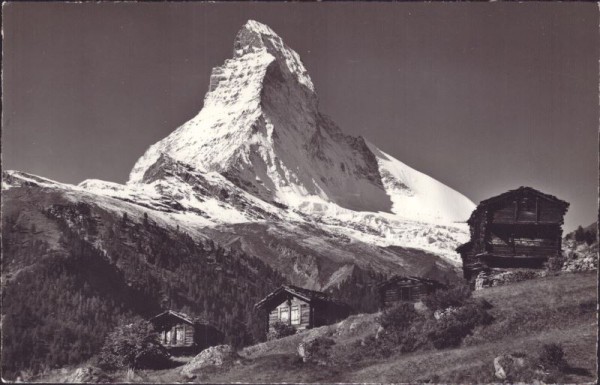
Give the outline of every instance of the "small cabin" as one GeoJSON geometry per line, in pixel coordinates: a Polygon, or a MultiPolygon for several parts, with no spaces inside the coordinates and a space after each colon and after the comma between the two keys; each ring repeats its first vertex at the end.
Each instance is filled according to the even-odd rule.
{"type": "Polygon", "coordinates": [[[529,187],[521,187],[480,202],[468,220],[471,238],[469,242],[460,246],[456,250],[462,257],[464,278],[472,282],[480,272],[488,272],[494,269],[541,269],[549,258],[559,256],[561,252],[562,226],[569,203],[529,187]]]}
{"type": "Polygon", "coordinates": [[[159,342],[168,349],[170,353],[174,355],[183,354],[192,354],[197,353],[211,346],[217,345],[223,342],[224,338],[224,334],[203,320],[193,318],[183,313],[168,310],[150,319],[151,324],[159,335],[159,342]]]}
{"type": "Polygon", "coordinates": [[[394,276],[388,280],[377,285],[379,294],[380,308],[382,309],[391,307],[400,302],[408,302],[415,303],[421,300],[426,296],[441,288],[445,288],[444,284],[434,280],[411,276],[394,276]]]}
{"type": "Polygon", "coordinates": [[[256,310],[264,310],[269,313],[268,324],[269,331],[276,322],[282,322],[293,326],[299,330],[331,324],[346,318],[350,315],[351,307],[345,303],[332,299],[325,293],[306,289],[290,285],[284,285],[272,292],[254,306],[256,310]]]}

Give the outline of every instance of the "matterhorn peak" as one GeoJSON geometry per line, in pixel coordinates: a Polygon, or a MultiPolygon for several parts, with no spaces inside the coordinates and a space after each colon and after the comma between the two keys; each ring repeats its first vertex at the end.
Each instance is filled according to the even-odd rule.
{"type": "Polygon", "coordinates": [[[271,55],[276,61],[285,66],[290,73],[302,84],[312,91],[314,91],[314,87],[306,69],[297,53],[285,44],[281,37],[266,25],[250,19],[237,33],[234,43],[234,59],[252,53],[257,53],[262,52],[271,55]]]}
{"type": "Polygon", "coordinates": [[[242,190],[264,203],[320,217],[327,215],[338,217],[344,213],[368,212],[399,218],[423,221],[442,220],[446,222],[466,219],[474,204],[457,192],[396,160],[365,140],[345,134],[335,123],[320,112],[313,84],[298,54],[292,49],[268,26],[250,19],[239,31],[235,39],[233,57],[212,70],[209,87],[202,110],[193,118],[162,140],[150,147],[138,161],[131,172],[129,183],[153,184],[157,175],[169,175],[161,170],[169,168],[168,158],[189,168],[190,172],[217,173],[242,190]]]}
{"type": "MultiPolygon", "coordinates": [[[[173,158],[202,170],[223,172],[236,162],[233,158],[248,151],[241,148],[251,144],[257,132],[265,132],[270,119],[266,118],[265,110],[277,110],[278,114],[284,112],[281,108],[296,109],[297,115],[287,111],[290,116],[307,115],[290,124],[278,124],[289,129],[303,129],[306,136],[314,133],[310,129],[317,118],[317,100],[312,81],[298,54],[284,43],[282,39],[268,26],[250,19],[238,32],[234,42],[234,55],[221,66],[213,68],[203,108],[198,115],[180,127],[168,137],[152,146],[137,162],[130,175],[129,183],[142,182],[147,169],[159,159],[160,152],[168,154],[173,158]]],[[[269,130],[271,136],[274,130],[269,130]]]]}
{"type": "Polygon", "coordinates": [[[243,52],[239,52],[238,49],[251,48],[264,48],[263,39],[275,39],[281,41],[281,38],[269,26],[254,20],[248,20],[238,32],[234,44],[234,55],[238,55],[243,52]]]}
{"type": "Polygon", "coordinates": [[[258,32],[259,33],[267,35],[278,36],[270,27],[265,24],[262,23],[251,19],[250,18],[242,28],[258,32]]]}

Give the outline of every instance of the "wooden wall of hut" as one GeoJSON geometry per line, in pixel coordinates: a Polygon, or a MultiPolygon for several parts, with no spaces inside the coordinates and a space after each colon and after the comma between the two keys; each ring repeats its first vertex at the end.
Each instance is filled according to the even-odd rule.
{"type": "Polygon", "coordinates": [[[481,202],[469,219],[471,238],[469,243],[458,248],[463,261],[463,270],[465,278],[469,280],[483,270],[496,267],[509,268],[541,268],[548,259],[561,254],[561,243],[563,218],[569,204],[554,197],[528,187],[522,187],[481,202]]]}
{"type": "Polygon", "coordinates": [[[293,326],[297,329],[300,330],[312,327],[313,325],[311,318],[312,310],[308,303],[296,297],[292,297],[282,302],[269,313],[269,330],[273,330],[273,325],[278,322],[282,322],[293,326]]]}
{"type": "Polygon", "coordinates": [[[396,283],[391,283],[385,286],[380,289],[380,306],[384,308],[393,306],[400,302],[417,302],[433,292],[435,289],[430,285],[419,282],[398,282],[396,283]]]}
{"type": "Polygon", "coordinates": [[[159,335],[160,342],[166,347],[177,346],[190,346],[194,344],[194,327],[186,323],[182,322],[177,324],[166,330],[163,330],[159,335]]]}

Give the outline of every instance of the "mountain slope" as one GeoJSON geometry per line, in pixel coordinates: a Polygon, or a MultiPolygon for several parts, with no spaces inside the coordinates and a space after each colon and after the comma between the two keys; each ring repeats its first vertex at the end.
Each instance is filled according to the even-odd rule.
{"type": "MultiPolygon", "coordinates": [[[[132,222],[141,223],[149,216],[155,224],[169,233],[184,233],[198,242],[210,241],[259,258],[295,284],[316,289],[323,289],[339,285],[355,267],[366,270],[388,274],[420,275],[431,269],[443,272],[441,278],[451,280],[456,279],[454,266],[430,252],[411,248],[365,242],[352,236],[352,232],[373,232],[373,237],[379,236],[366,222],[362,228],[350,229],[340,224],[336,226],[305,220],[298,214],[298,220],[283,221],[277,218],[286,210],[274,206],[260,205],[258,200],[222,178],[213,179],[172,163],[167,179],[160,179],[136,189],[114,184],[109,192],[106,183],[101,183],[103,194],[96,193],[97,181],[86,181],[80,186],[73,186],[18,172],[8,171],[3,174],[4,221],[11,219],[13,210],[27,228],[33,226],[37,228],[48,227],[44,213],[56,207],[84,205],[108,214],[96,220],[88,214],[82,216],[81,221],[98,221],[102,224],[116,222],[125,216],[132,222]],[[37,210],[20,210],[25,201],[37,210]]],[[[114,236],[101,232],[88,239],[96,247],[102,250],[109,250],[106,244],[114,241],[114,236]]],[[[38,238],[58,244],[62,233],[58,228],[38,238]]],[[[432,236],[444,237],[444,226],[434,227],[418,231],[429,231],[432,236]]],[[[25,258],[26,252],[14,260],[22,264],[35,262],[25,258]]],[[[76,227],[82,223],[72,223],[76,227]]],[[[73,221],[70,217],[63,220],[73,221]]]]}

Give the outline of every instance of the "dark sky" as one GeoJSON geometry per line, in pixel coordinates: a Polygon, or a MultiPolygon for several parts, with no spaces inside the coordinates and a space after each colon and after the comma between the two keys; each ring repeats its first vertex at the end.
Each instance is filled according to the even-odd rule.
{"type": "Polygon", "coordinates": [[[400,160],[464,193],[475,202],[526,184],[571,202],[565,229],[593,222],[597,216],[598,178],[598,74],[599,60],[598,6],[593,3],[501,3],[330,3],[326,4],[276,3],[104,3],[100,4],[16,3],[3,6],[3,168],[20,170],[74,184],[91,177],[123,183],[137,158],[150,146],[200,111],[212,68],[231,56],[234,35],[249,18],[269,24],[302,58],[316,86],[322,111],[332,117],[348,134],[361,135],[400,160]]]}

